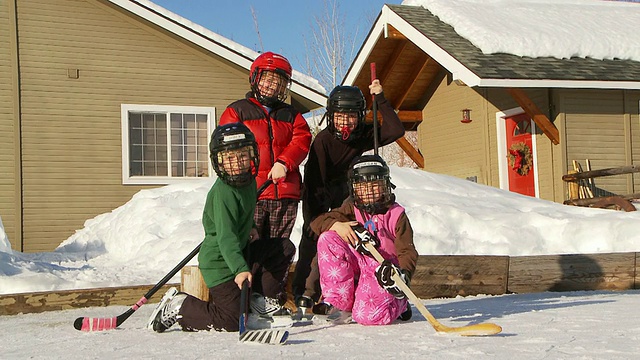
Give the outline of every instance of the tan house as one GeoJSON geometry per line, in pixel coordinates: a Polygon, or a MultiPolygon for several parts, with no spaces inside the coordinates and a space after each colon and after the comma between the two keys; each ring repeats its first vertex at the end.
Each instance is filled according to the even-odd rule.
{"type": "MultiPolygon", "coordinates": [[[[425,8],[405,5],[385,5],[362,46],[343,83],[365,88],[370,80],[370,63],[376,63],[377,76],[384,85],[385,92],[408,129],[418,131],[418,149],[403,147],[423,170],[469,179],[484,184],[558,202],[567,199],[567,186],[561,178],[572,168],[572,160],[590,159],[593,169],[616,167],[640,164],[640,62],[627,60],[598,60],[586,58],[559,59],[522,57],[504,53],[486,54],[425,8]]],[[[617,194],[640,193],[640,176],[628,175],[598,178],[598,187],[617,194]]]]}
{"type": "MultiPolygon", "coordinates": [[[[229,103],[244,96],[248,89],[248,71],[256,53],[195,24],[148,1],[134,0],[7,0],[0,3],[0,215],[13,250],[28,252],[50,251],[83,225],[86,220],[116,208],[129,200],[139,189],[206,176],[212,173],[208,159],[208,139],[218,117],[229,103]]],[[[294,71],[290,100],[303,113],[323,106],[326,102],[325,91],[315,80],[294,71]]]]}

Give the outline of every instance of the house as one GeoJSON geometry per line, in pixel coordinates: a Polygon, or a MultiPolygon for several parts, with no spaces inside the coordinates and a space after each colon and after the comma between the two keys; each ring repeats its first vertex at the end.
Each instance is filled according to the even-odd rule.
{"type": "MultiPolygon", "coordinates": [[[[8,0],[0,3],[0,179],[0,215],[13,250],[28,252],[50,251],[83,225],[85,221],[122,205],[141,189],[212,175],[208,157],[208,139],[221,113],[228,104],[242,97],[249,90],[248,79],[250,64],[257,54],[146,0],[8,0]]],[[[316,80],[294,71],[290,102],[304,113],[323,106],[326,102],[325,91],[316,80]]]]}
{"type": "MultiPolygon", "coordinates": [[[[417,131],[418,149],[404,149],[424,170],[468,179],[483,184],[557,202],[567,199],[567,186],[561,178],[572,168],[572,161],[590,159],[593,169],[626,166],[640,163],[640,61],[611,59],[536,57],[520,56],[502,52],[485,53],[424,6],[384,5],[342,83],[365,88],[370,80],[370,64],[375,62],[378,77],[384,85],[386,96],[396,109],[406,129],[417,131]]],[[[640,177],[629,174],[598,179],[598,186],[616,194],[632,194],[640,191],[640,177]]],[[[619,6],[638,6],[634,4],[615,3],[619,6]]]]}

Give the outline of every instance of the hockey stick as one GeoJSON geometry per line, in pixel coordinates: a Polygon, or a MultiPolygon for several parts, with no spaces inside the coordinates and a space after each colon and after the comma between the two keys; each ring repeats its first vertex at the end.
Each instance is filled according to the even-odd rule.
{"type": "Polygon", "coordinates": [[[289,332],[285,330],[268,329],[256,330],[251,330],[247,329],[247,324],[249,304],[249,296],[250,292],[249,283],[246,279],[242,285],[240,301],[240,305],[241,309],[239,321],[239,342],[255,342],[263,344],[280,345],[284,344],[288,338],[289,332]]]}
{"type": "MultiPolygon", "coordinates": [[[[375,95],[372,95],[372,104],[373,126],[374,148],[374,155],[378,155],[378,148],[379,144],[378,135],[378,125],[377,108],[377,104],[375,100],[375,95]]],[[[371,79],[372,82],[377,78],[376,73],[376,67],[375,62],[370,63],[371,79]]]]}
{"type": "MultiPolygon", "coordinates": [[[[403,292],[411,301],[437,332],[449,333],[453,333],[465,336],[483,336],[496,334],[501,332],[502,328],[498,325],[491,323],[487,323],[468,325],[460,327],[449,327],[442,324],[430,313],[419,298],[413,293],[409,287],[396,272],[393,272],[393,279],[403,292]]],[[[379,263],[383,263],[384,259],[371,242],[365,242],[364,244],[367,249],[379,263]]]]}
{"type": "MultiPolygon", "coordinates": [[[[125,312],[115,317],[107,318],[100,318],[78,317],[74,322],[74,328],[81,331],[95,331],[112,330],[119,326],[126,320],[139,308],[143,305],[179,271],[199,252],[202,242],[193,250],[177,265],[139,300],[125,312]]],[[[257,198],[272,182],[272,180],[267,180],[257,191],[257,198]]]]}

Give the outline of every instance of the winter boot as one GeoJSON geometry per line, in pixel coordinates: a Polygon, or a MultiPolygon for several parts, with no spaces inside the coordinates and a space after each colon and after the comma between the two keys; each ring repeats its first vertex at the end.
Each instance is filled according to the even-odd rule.
{"type": "Polygon", "coordinates": [[[314,305],[313,308],[314,317],[313,322],[316,324],[328,323],[339,324],[346,324],[352,322],[352,313],[348,311],[342,311],[328,303],[324,302],[314,305]]]}
{"type": "Polygon", "coordinates": [[[280,302],[276,299],[264,296],[258,293],[251,293],[250,306],[252,313],[248,315],[247,323],[247,327],[251,329],[280,328],[293,326],[294,321],[290,310],[280,304],[280,302]]]}
{"type": "Polygon", "coordinates": [[[412,310],[411,305],[408,301],[407,303],[407,307],[404,312],[403,311],[399,317],[399,319],[403,321],[407,321],[411,319],[412,315],[412,310]]]}
{"type": "Polygon", "coordinates": [[[250,307],[253,313],[257,314],[261,316],[267,316],[271,317],[276,316],[285,316],[283,315],[291,316],[291,312],[287,308],[283,307],[277,299],[272,298],[264,296],[258,293],[252,293],[250,301],[250,307]]]}
{"type": "Polygon", "coordinates": [[[297,320],[305,319],[309,320],[312,318],[306,314],[307,309],[311,309],[315,304],[314,300],[308,296],[303,295],[298,297],[295,302],[297,309],[295,316],[297,320]]]}
{"type": "Polygon", "coordinates": [[[164,295],[161,301],[152,314],[149,320],[148,327],[152,328],[155,332],[161,333],[165,331],[175,324],[180,317],[179,311],[183,303],[187,296],[187,294],[178,292],[176,288],[172,287],[164,295]]]}

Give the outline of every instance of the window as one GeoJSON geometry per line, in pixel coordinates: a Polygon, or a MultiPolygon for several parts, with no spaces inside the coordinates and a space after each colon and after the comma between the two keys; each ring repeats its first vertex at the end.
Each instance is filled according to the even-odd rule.
{"type": "Polygon", "coordinates": [[[203,107],[190,107],[122,104],[121,109],[122,118],[123,184],[168,184],[180,180],[192,178],[209,177],[212,170],[210,165],[208,143],[213,127],[215,115],[215,108],[203,107]]]}

